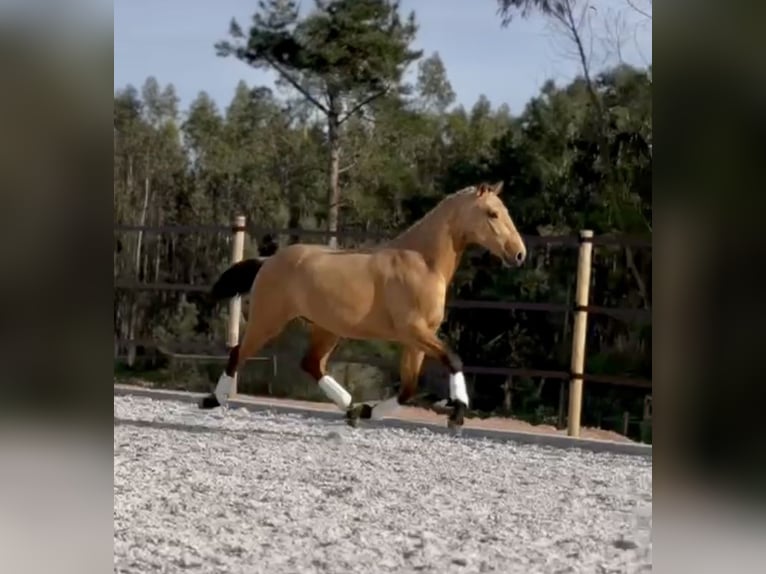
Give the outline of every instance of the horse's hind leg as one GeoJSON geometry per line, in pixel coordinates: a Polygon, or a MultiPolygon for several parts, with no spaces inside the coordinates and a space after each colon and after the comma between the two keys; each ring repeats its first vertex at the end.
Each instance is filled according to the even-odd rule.
{"type": "Polygon", "coordinates": [[[403,349],[400,366],[400,378],[401,384],[397,399],[398,404],[403,405],[413,397],[417,388],[418,380],[425,354],[422,350],[411,347],[406,347],[403,349]]]}
{"type": "Polygon", "coordinates": [[[289,318],[273,310],[265,313],[259,308],[257,321],[251,304],[251,310],[241,343],[231,348],[225,369],[219,379],[214,392],[203,398],[199,406],[204,409],[211,409],[226,403],[233,389],[235,375],[248,358],[253,356],[268,342],[279,335],[287,323],[289,318]]]}
{"type": "Polygon", "coordinates": [[[337,335],[314,324],[310,328],[310,338],[309,347],[301,362],[301,368],[314,378],[325,395],[333,401],[339,409],[346,411],[351,405],[351,395],[331,376],[326,373],[326,366],[330,355],[337,345],[340,339],[337,335]]]}

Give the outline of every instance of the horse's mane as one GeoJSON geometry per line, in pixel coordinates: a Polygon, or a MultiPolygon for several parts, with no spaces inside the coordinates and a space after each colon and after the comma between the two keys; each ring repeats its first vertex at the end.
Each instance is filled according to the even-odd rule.
{"type": "Polygon", "coordinates": [[[445,199],[453,196],[464,195],[465,195],[476,192],[476,186],[472,185],[466,187],[447,195],[445,199]]]}
{"type": "Polygon", "coordinates": [[[476,192],[476,186],[471,185],[446,195],[440,199],[438,203],[427,212],[420,218],[398,233],[394,236],[378,245],[342,249],[337,253],[371,253],[389,247],[390,243],[395,241],[401,237],[412,232],[429,223],[431,215],[438,211],[440,207],[448,203],[456,198],[462,197],[476,192]]]}
{"type": "Polygon", "coordinates": [[[413,223],[408,229],[413,227],[428,219],[430,215],[438,211],[440,207],[445,205],[456,199],[475,193],[477,187],[472,185],[473,186],[468,186],[446,195],[438,201],[436,205],[429,210],[420,218],[413,223]]]}
{"type": "Polygon", "coordinates": [[[476,186],[471,185],[458,190],[442,197],[436,205],[429,210],[421,217],[408,226],[408,227],[401,231],[394,237],[384,243],[383,246],[387,246],[391,242],[395,241],[400,238],[411,233],[415,233],[419,229],[429,224],[432,220],[432,216],[441,210],[441,208],[458,198],[464,197],[476,191],[476,186]]]}

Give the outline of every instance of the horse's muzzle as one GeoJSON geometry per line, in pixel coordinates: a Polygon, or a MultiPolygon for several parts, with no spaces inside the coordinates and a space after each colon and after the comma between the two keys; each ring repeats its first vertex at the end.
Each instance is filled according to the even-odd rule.
{"type": "Polygon", "coordinates": [[[505,253],[501,258],[502,263],[504,267],[509,268],[516,267],[520,267],[524,263],[526,256],[526,251],[519,251],[513,254],[505,253]]]}

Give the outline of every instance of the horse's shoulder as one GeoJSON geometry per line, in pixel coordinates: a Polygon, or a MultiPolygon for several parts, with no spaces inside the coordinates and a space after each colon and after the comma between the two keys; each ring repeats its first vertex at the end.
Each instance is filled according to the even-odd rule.
{"type": "Polygon", "coordinates": [[[425,278],[429,273],[429,268],[421,253],[413,250],[392,248],[387,248],[379,251],[378,256],[380,260],[379,266],[384,273],[395,275],[401,277],[408,277],[414,280],[420,280],[425,278]]]}
{"type": "Polygon", "coordinates": [[[388,263],[409,264],[417,263],[417,261],[422,259],[422,256],[417,251],[393,247],[380,247],[372,250],[373,255],[388,263]]]}

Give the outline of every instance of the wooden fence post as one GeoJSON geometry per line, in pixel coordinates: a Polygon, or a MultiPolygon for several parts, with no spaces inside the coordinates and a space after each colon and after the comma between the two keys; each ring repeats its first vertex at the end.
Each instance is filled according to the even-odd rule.
{"type": "Polygon", "coordinates": [[[573,334],[570,373],[570,386],[568,410],[568,436],[579,437],[581,416],[583,383],[587,326],[587,312],[585,308],[588,304],[591,270],[593,230],[581,230],[580,235],[580,242],[577,275],[573,334]]]}
{"type": "MultiPolygon", "coordinates": [[[[244,254],[244,250],[245,230],[246,220],[245,216],[240,215],[234,217],[232,225],[232,236],[231,265],[243,260],[244,254]]],[[[229,306],[227,345],[230,349],[239,343],[239,332],[241,309],[241,296],[235,296],[230,299],[229,306]]],[[[237,376],[235,372],[232,391],[232,395],[237,395],[237,376]]]]}

